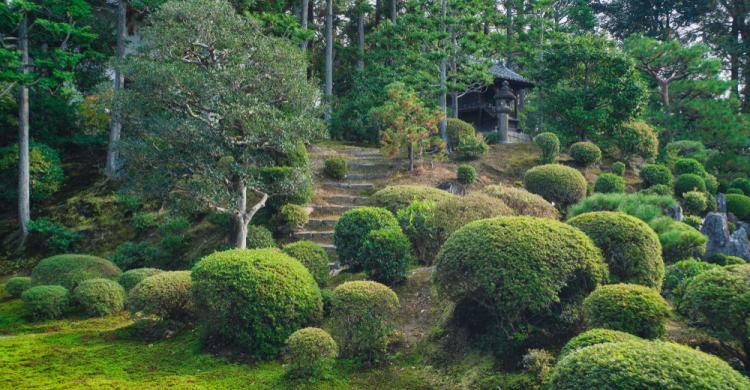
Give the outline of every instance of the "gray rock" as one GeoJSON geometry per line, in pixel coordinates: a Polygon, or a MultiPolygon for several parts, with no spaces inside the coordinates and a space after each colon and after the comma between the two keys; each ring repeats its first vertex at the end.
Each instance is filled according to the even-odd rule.
{"type": "Polygon", "coordinates": [[[721,213],[726,213],[726,199],[725,194],[721,193],[716,194],[717,207],[717,211],[721,213]]]}
{"type": "Polygon", "coordinates": [[[448,181],[450,182],[445,182],[438,185],[437,188],[451,193],[455,195],[463,196],[465,194],[466,190],[464,185],[460,183],[453,181],[448,181]]]}
{"type": "Polygon", "coordinates": [[[664,211],[666,215],[677,221],[682,221],[683,219],[683,212],[682,208],[679,204],[675,206],[670,208],[665,209],[664,211]]]}
{"type": "Polygon", "coordinates": [[[705,218],[701,228],[701,232],[708,237],[707,249],[703,257],[707,258],[718,253],[726,255],[740,257],[750,262],[750,243],[748,240],[745,228],[740,228],[730,235],[728,227],[727,217],[725,213],[711,212],[705,218]]]}

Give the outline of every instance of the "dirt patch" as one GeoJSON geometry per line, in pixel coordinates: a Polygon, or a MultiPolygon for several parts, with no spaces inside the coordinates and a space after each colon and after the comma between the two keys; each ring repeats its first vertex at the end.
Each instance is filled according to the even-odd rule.
{"type": "Polygon", "coordinates": [[[420,267],[410,271],[406,282],[393,288],[400,298],[401,308],[397,321],[400,329],[405,339],[407,348],[413,346],[433,327],[438,323],[441,311],[441,305],[436,300],[431,280],[434,267],[420,267]]]}

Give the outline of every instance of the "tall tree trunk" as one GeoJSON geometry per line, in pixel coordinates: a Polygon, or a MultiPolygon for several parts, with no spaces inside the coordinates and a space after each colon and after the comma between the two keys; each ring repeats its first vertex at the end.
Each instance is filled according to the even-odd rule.
{"type": "Polygon", "coordinates": [[[397,21],[397,4],[398,0],[390,0],[390,16],[391,22],[395,25],[397,21]]]}
{"type": "Polygon", "coordinates": [[[668,114],[670,110],[669,82],[670,81],[666,80],[657,78],[657,80],[660,86],[660,93],[663,105],[668,114]]]}
{"type": "MultiPolygon", "coordinates": [[[[447,60],[444,55],[439,64],[439,89],[440,87],[439,103],[440,109],[443,113],[443,117],[439,123],[439,128],[441,136],[446,143],[448,142],[447,133],[447,60]]],[[[440,27],[441,33],[445,34],[446,30],[447,0],[441,0],[441,18],[440,27]]]]}
{"type": "MultiPolygon", "coordinates": [[[[121,136],[122,124],[122,114],[121,109],[118,104],[113,104],[108,147],[105,169],[105,176],[114,177],[117,173],[119,161],[118,160],[118,154],[116,148],[121,136]]],[[[119,61],[124,58],[125,50],[127,7],[126,0],[118,0],[117,17],[116,57],[119,61]]],[[[114,96],[116,97],[122,89],[124,84],[124,76],[118,65],[115,66],[114,79],[114,96]]]]}
{"type": "Polygon", "coordinates": [[[261,208],[265,207],[268,198],[267,194],[257,190],[252,190],[255,194],[260,196],[260,200],[254,204],[252,208],[248,209],[247,204],[247,195],[248,189],[242,180],[238,180],[235,186],[239,192],[238,207],[234,216],[235,224],[235,229],[234,233],[233,244],[236,248],[245,249],[247,240],[248,231],[248,227],[254,216],[261,208]]]}
{"type": "Polygon", "coordinates": [[[326,27],[325,67],[325,100],[327,104],[325,115],[325,120],[330,122],[331,112],[333,81],[333,4],[333,0],[326,0],[326,15],[325,19],[326,27]]]}
{"type": "Polygon", "coordinates": [[[381,21],[382,5],[382,0],[376,0],[375,3],[375,20],[374,22],[375,26],[379,25],[380,21],[381,21]]]}
{"type": "MultiPolygon", "coordinates": [[[[30,220],[30,172],[29,149],[29,92],[27,84],[21,83],[19,88],[18,105],[19,162],[18,195],[18,216],[22,237],[23,242],[28,234],[28,224],[30,220]]],[[[19,49],[21,52],[21,73],[28,74],[30,65],[28,42],[28,15],[25,11],[19,25],[19,49]]]]}
{"type": "Polygon", "coordinates": [[[451,95],[453,110],[451,114],[451,117],[455,118],[459,118],[458,117],[459,100],[458,93],[455,93],[451,95]]]}
{"type": "Polygon", "coordinates": [[[358,52],[357,68],[361,73],[364,69],[364,60],[365,38],[365,30],[364,26],[365,22],[364,12],[360,12],[358,16],[358,52]]]}
{"type": "Polygon", "coordinates": [[[736,17],[732,17],[731,29],[730,30],[731,33],[732,49],[729,54],[730,58],[730,79],[736,83],[732,88],[732,92],[736,98],[740,99],[739,79],[740,57],[738,52],[740,46],[738,36],[739,35],[738,28],[738,21],[736,17]]]}
{"type": "Polygon", "coordinates": [[[505,2],[507,23],[506,35],[507,43],[506,65],[510,70],[514,62],[512,45],[513,39],[513,11],[512,2],[515,0],[506,0],[505,2]]]}
{"type": "Polygon", "coordinates": [[[414,153],[414,145],[411,141],[408,145],[409,168],[410,172],[414,170],[414,162],[415,158],[414,153]]]}
{"type": "MultiPolygon", "coordinates": [[[[308,24],[308,18],[309,0],[302,0],[301,5],[300,22],[303,30],[307,30],[308,24]]],[[[300,43],[300,47],[305,51],[307,47],[307,39],[303,39],[300,43]]]]}

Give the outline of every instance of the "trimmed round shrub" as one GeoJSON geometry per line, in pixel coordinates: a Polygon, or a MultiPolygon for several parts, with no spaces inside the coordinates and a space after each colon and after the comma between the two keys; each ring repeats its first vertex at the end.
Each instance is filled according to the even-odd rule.
{"type": "Polygon", "coordinates": [[[290,335],[286,342],[285,359],[288,363],[287,370],[290,376],[295,377],[307,378],[309,377],[316,378],[321,376],[326,370],[330,368],[338,355],[338,346],[332,337],[325,330],[318,328],[308,327],[296,331],[290,335]]]}
{"type": "Polygon", "coordinates": [[[726,205],[727,211],[735,215],[738,219],[745,220],[750,219],[750,197],[744,195],[734,194],[726,194],[726,205]]]}
{"type": "Polygon", "coordinates": [[[94,316],[104,316],[114,314],[123,310],[126,298],[126,293],[123,287],[115,281],[109,279],[97,278],[82,281],[74,291],[73,294],[74,301],[79,305],[87,315],[94,316]]]}
{"type": "Polygon", "coordinates": [[[707,192],[711,194],[716,195],[718,192],[719,186],[719,182],[716,176],[710,174],[706,174],[704,178],[704,179],[706,186],[707,192]]]}
{"type": "Polygon", "coordinates": [[[693,191],[689,191],[682,194],[682,203],[683,207],[687,213],[694,214],[700,214],[706,210],[708,206],[708,200],[704,192],[693,191]]]}
{"type": "Polygon", "coordinates": [[[576,163],[582,166],[587,166],[599,162],[602,156],[602,153],[599,147],[593,143],[585,141],[573,143],[568,151],[570,155],[576,163]]]}
{"type": "Polygon", "coordinates": [[[598,328],[594,328],[578,335],[569,340],[565,345],[560,352],[559,357],[561,359],[570,353],[589,346],[607,343],[617,342],[638,341],[642,339],[632,334],[625,332],[610,329],[598,328]]]}
{"type": "Polygon", "coordinates": [[[675,179],[674,191],[677,196],[681,196],[685,193],[691,191],[705,192],[706,188],[705,183],[702,177],[695,174],[685,174],[678,176],[676,180],[675,179]]]}
{"type": "Polygon", "coordinates": [[[386,354],[388,339],[394,328],[393,320],[400,307],[399,298],[389,287],[373,281],[354,281],[344,283],[335,288],[331,304],[331,316],[333,335],[339,346],[342,356],[366,362],[374,362],[380,360],[386,354]]]}
{"type": "Polygon", "coordinates": [[[467,137],[463,137],[459,140],[459,144],[454,149],[456,159],[461,160],[474,160],[487,153],[488,147],[484,140],[482,133],[467,137]]]}
{"type": "Polygon", "coordinates": [[[371,207],[364,207],[346,211],[336,222],[334,234],[334,242],[337,254],[340,260],[343,264],[348,264],[356,270],[361,269],[361,263],[358,262],[357,256],[362,244],[370,231],[385,228],[399,227],[398,222],[391,212],[383,208],[371,207]]]}
{"type": "Polygon", "coordinates": [[[499,199],[506,205],[511,208],[516,215],[523,215],[537,217],[541,218],[558,219],[559,215],[557,209],[550,203],[540,196],[532,193],[522,188],[498,185],[491,185],[483,189],[484,193],[499,199]]]}
{"type": "Polygon", "coordinates": [[[373,230],[368,233],[360,249],[358,260],[361,264],[367,278],[385,284],[393,284],[401,282],[406,279],[408,267],[411,262],[411,246],[409,241],[400,228],[395,227],[373,230]]]}
{"type": "Polygon", "coordinates": [[[549,164],[535,167],[528,170],[524,176],[524,185],[527,190],[541,196],[548,201],[552,202],[559,207],[566,207],[571,204],[578,202],[586,196],[588,184],[583,175],[576,169],[562,165],[556,164],[549,164]]]}
{"type": "Polygon", "coordinates": [[[708,239],[696,229],[685,223],[679,222],[665,216],[654,219],[649,224],[657,233],[662,246],[662,257],[666,263],[671,263],[694,256],[700,256],[705,252],[708,239]]]}
{"type": "Polygon", "coordinates": [[[615,283],[632,283],[660,289],[664,275],[664,263],[661,256],[661,247],[657,234],[644,222],[632,216],[619,212],[602,211],[580,214],[567,222],[587,234],[602,251],[609,270],[610,280],[615,283]]]}
{"type": "Polygon", "coordinates": [[[31,276],[34,285],[60,285],[72,291],[84,280],[97,278],[116,279],[122,274],[121,270],[114,264],[108,260],[94,256],[74,254],[66,254],[49,257],[44,259],[33,269],[31,276]]]}
{"type": "Polygon", "coordinates": [[[441,243],[445,242],[452,233],[470,222],[493,217],[514,215],[513,211],[499,199],[482,193],[472,193],[462,197],[455,197],[437,203],[435,210],[435,220],[438,230],[438,241],[441,243]]]}
{"type": "Polygon", "coordinates": [[[735,194],[744,195],[744,192],[738,188],[730,188],[726,190],[726,194],[735,194]]]}
{"type": "Polygon", "coordinates": [[[419,262],[426,265],[430,265],[433,261],[434,256],[439,251],[441,244],[438,238],[438,228],[435,218],[435,210],[436,206],[435,202],[429,201],[414,201],[407,207],[398,212],[397,217],[401,229],[411,242],[412,251],[419,262]]]}
{"type": "Polygon", "coordinates": [[[594,192],[605,193],[625,193],[625,183],[622,177],[612,173],[606,173],[597,177],[594,187],[594,192]]]}
{"type": "Polygon", "coordinates": [[[706,175],[705,167],[698,161],[694,159],[690,158],[678,158],[674,164],[674,171],[676,175],[689,174],[694,174],[698,175],[702,177],[706,175]]]}
{"type": "Polygon", "coordinates": [[[529,217],[499,217],[472,222],[457,231],[446,241],[438,255],[433,279],[440,296],[457,303],[463,303],[489,312],[488,318],[493,318],[500,322],[490,325],[506,330],[529,326],[543,329],[558,325],[563,321],[550,313],[575,312],[585,296],[599,284],[607,280],[607,267],[591,239],[578,229],[558,221],[529,217]]]}
{"type": "Polygon", "coordinates": [[[127,301],[128,310],[134,314],[141,314],[149,316],[155,316],[163,320],[185,321],[191,319],[194,315],[194,306],[191,288],[193,284],[190,271],[168,271],[149,276],[136,285],[129,293],[127,301]]]}
{"type": "Polygon", "coordinates": [[[746,178],[735,178],[730,182],[729,187],[731,189],[737,189],[741,191],[743,195],[750,195],[750,179],[746,178]]]}
{"type": "Polygon", "coordinates": [[[694,215],[686,215],[685,217],[684,215],[682,222],[692,227],[697,230],[700,230],[701,225],[703,221],[701,217],[694,215]]]}
{"type": "Polygon", "coordinates": [[[642,190],[640,192],[646,195],[672,196],[673,191],[672,187],[667,185],[661,184],[657,184],[642,190]]]}
{"type": "Polygon", "coordinates": [[[657,134],[649,124],[643,121],[635,120],[623,124],[620,128],[615,130],[610,136],[610,141],[616,148],[622,158],[630,159],[636,155],[646,160],[657,156],[659,143],[657,134]]]}
{"type": "Polygon", "coordinates": [[[287,244],[282,248],[284,253],[301,262],[308,270],[319,285],[325,284],[329,278],[329,256],[325,249],[315,242],[303,240],[287,244]]]}
{"type": "Polygon", "coordinates": [[[324,174],[329,177],[336,180],[341,180],[345,178],[348,173],[348,164],[347,160],[339,156],[326,159],[324,163],[324,174]]]}
{"type": "Polygon", "coordinates": [[[272,248],[276,248],[277,246],[273,236],[272,232],[263,226],[255,225],[248,226],[248,231],[246,241],[246,245],[247,249],[272,248]]]}
{"type": "MultiPolygon", "coordinates": [[[[61,188],[64,178],[61,162],[58,152],[45,144],[37,143],[31,143],[29,150],[30,199],[35,201],[47,199],[61,188]]],[[[7,183],[0,188],[0,199],[11,201],[17,199],[17,186],[8,183],[18,183],[18,168],[19,148],[17,143],[9,146],[0,148],[0,182],[7,183]]]]}
{"type": "Polygon", "coordinates": [[[663,289],[663,294],[678,299],[684,290],[684,284],[691,278],[701,273],[718,267],[718,265],[694,259],[695,258],[689,258],[677,262],[666,267],[663,289]]]}
{"type": "Polygon", "coordinates": [[[715,253],[705,259],[704,260],[710,263],[716,264],[724,266],[735,265],[740,265],[748,263],[743,258],[735,256],[730,256],[720,253],[715,253]]]}
{"type": "Polygon", "coordinates": [[[672,186],[673,176],[668,166],[657,164],[648,164],[641,169],[639,175],[643,182],[643,187],[646,188],[656,185],[661,185],[672,186]]]}
{"type": "Polygon", "coordinates": [[[484,139],[487,145],[492,145],[499,144],[501,141],[501,136],[499,133],[492,131],[494,132],[490,132],[484,133],[484,139]]]}
{"type": "Polygon", "coordinates": [[[750,389],[750,381],[718,357],[688,347],[673,343],[656,341],[628,341],[622,342],[603,343],[574,351],[558,361],[549,379],[548,390],[570,390],[593,389],[601,390],[684,389],[750,389]]]}
{"type": "Polygon", "coordinates": [[[322,311],[322,301],[320,291],[313,277],[301,263],[277,249],[266,248],[253,250],[239,249],[216,252],[201,259],[194,267],[192,273],[192,292],[197,316],[204,329],[203,336],[204,345],[236,348],[254,357],[265,358],[276,356],[291,333],[305,325],[319,319],[322,311]]]}
{"type": "Polygon", "coordinates": [[[44,320],[61,318],[68,310],[70,305],[70,296],[69,292],[65,287],[57,285],[40,285],[29,288],[21,294],[21,298],[24,304],[26,310],[32,320],[44,320]]]}
{"type": "Polygon", "coordinates": [[[299,205],[293,204],[287,204],[282,206],[277,216],[279,224],[286,230],[291,231],[300,228],[309,222],[309,214],[305,208],[299,205]]]}
{"type": "Polygon", "coordinates": [[[4,287],[5,293],[11,298],[20,298],[21,294],[28,289],[33,285],[31,277],[14,277],[7,280],[4,287]]]}
{"type": "Polygon", "coordinates": [[[129,291],[136,286],[139,282],[148,277],[163,272],[162,270],[155,268],[138,268],[124,272],[118,279],[118,283],[127,291],[129,291]]]}
{"type": "Polygon", "coordinates": [[[584,316],[587,324],[592,327],[598,327],[622,331],[646,338],[656,338],[662,336],[666,330],[666,323],[670,314],[668,304],[659,294],[656,290],[644,286],[632,284],[614,284],[600,286],[585,299],[583,304],[584,316]]]}
{"type": "Polygon", "coordinates": [[[461,183],[467,185],[471,185],[476,181],[477,175],[476,171],[474,167],[468,164],[463,164],[458,167],[457,174],[457,180],[461,183]]]}
{"type": "Polygon", "coordinates": [[[408,206],[414,201],[432,201],[437,202],[446,199],[454,197],[451,193],[436,188],[416,185],[398,185],[396,186],[388,186],[374,193],[369,200],[370,205],[384,208],[395,214],[400,210],[408,206]]]}
{"type": "Polygon", "coordinates": [[[457,148],[462,140],[475,137],[476,132],[473,126],[469,123],[457,118],[448,118],[446,121],[446,130],[448,141],[448,146],[451,148],[457,148]]]}
{"type": "Polygon", "coordinates": [[[623,162],[619,162],[619,161],[612,164],[611,171],[614,174],[620,176],[624,176],[626,170],[626,166],[623,162]]]}
{"type": "Polygon", "coordinates": [[[560,142],[558,137],[554,133],[548,132],[543,132],[534,137],[533,142],[539,146],[542,151],[539,159],[540,163],[545,164],[555,163],[560,152],[560,142]]]}

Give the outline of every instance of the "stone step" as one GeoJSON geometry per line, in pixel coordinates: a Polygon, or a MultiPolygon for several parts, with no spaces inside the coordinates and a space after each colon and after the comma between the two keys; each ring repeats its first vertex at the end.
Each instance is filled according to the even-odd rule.
{"type": "Polygon", "coordinates": [[[330,194],[328,195],[324,195],[323,198],[325,201],[333,204],[344,205],[363,205],[367,203],[369,197],[362,196],[342,194],[330,194]]]}
{"type": "Polygon", "coordinates": [[[352,162],[348,165],[350,172],[363,172],[361,171],[369,172],[376,171],[391,170],[400,168],[401,163],[387,162],[352,162]]]}
{"type": "Polygon", "coordinates": [[[341,153],[356,157],[365,157],[378,156],[382,157],[382,154],[379,149],[373,148],[350,148],[348,149],[340,150],[339,153],[341,153]]]}
{"type": "Polygon", "coordinates": [[[349,210],[354,208],[361,207],[357,205],[310,205],[313,209],[312,216],[319,215],[340,215],[349,210]]]}
{"type": "Polygon", "coordinates": [[[336,253],[336,247],[334,244],[330,243],[320,243],[319,245],[324,249],[330,254],[335,255],[336,253]]]}
{"type": "Polygon", "coordinates": [[[334,188],[352,190],[357,190],[362,191],[371,190],[375,187],[373,183],[365,182],[336,182],[331,181],[325,182],[323,184],[334,188]]]}
{"type": "Polygon", "coordinates": [[[331,228],[335,227],[338,218],[310,218],[308,222],[305,226],[305,229],[310,230],[310,228],[331,228]]]}
{"type": "Polygon", "coordinates": [[[346,176],[346,180],[374,180],[386,178],[389,176],[387,173],[351,173],[346,176]]]}
{"type": "Polygon", "coordinates": [[[329,243],[333,239],[334,231],[332,230],[322,231],[318,231],[305,230],[301,231],[296,231],[294,234],[295,237],[302,240],[309,240],[319,242],[323,241],[324,242],[328,241],[329,243]]]}

